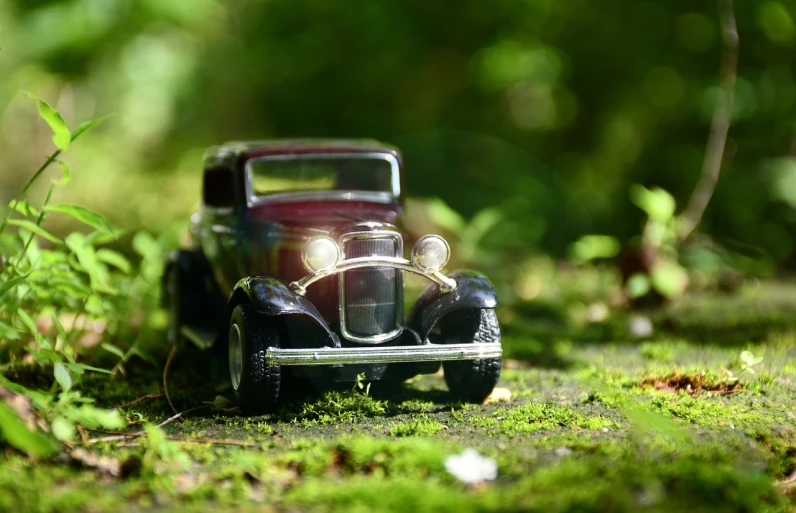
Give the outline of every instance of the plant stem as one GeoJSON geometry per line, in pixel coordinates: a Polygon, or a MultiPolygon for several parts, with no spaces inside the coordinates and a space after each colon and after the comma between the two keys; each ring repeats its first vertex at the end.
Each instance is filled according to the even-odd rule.
{"type": "Polygon", "coordinates": [[[734,89],[737,76],[738,45],[739,39],[732,0],[719,0],[719,12],[724,46],[720,71],[720,95],[714,111],[702,169],[701,177],[694,190],[685,209],[681,215],[678,230],[678,242],[682,242],[690,236],[699,224],[715,189],[721,169],[732,113],[734,97],[734,89]]]}
{"type": "MultiPolygon", "coordinates": [[[[47,205],[51,198],[55,186],[51,185],[45,200],[43,204],[42,209],[37,219],[35,225],[40,226],[43,221],[45,213],[43,207],[47,205]]],[[[35,234],[32,233],[26,243],[22,252],[17,259],[17,263],[21,262],[34,238],[35,234]]]]}
{"type": "Polygon", "coordinates": [[[41,166],[28,181],[16,198],[12,201],[11,208],[11,213],[2,220],[4,221],[0,225],[0,234],[2,234],[6,227],[10,218],[13,214],[13,210],[22,199],[24,198],[25,194],[42,173],[55,161],[62,151],[58,148],[49,156],[41,166]]]}

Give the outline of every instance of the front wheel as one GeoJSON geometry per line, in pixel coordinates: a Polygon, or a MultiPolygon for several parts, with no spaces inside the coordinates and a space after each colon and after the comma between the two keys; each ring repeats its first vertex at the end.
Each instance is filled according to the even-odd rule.
{"type": "MultiPolygon", "coordinates": [[[[501,365],[501,358],[490,359],[453,361],[443,361],[444,377],[452,396],[461,401],[476,403],[481,403],[489,396],[499,380],[501,365]]],[[[467,309],[453,312],[440,319],[441,342],[447,344],[482,343],[495,343],[500,344],[500,330],[495,312],[491,309],[467,309]]]]}
{"type": "Polygon", "coordinates": [[[264,358],[268,347],[281,347],[282,331],[277,320],[259,315],[250,304],[240,304],[235,307],[230,318],[229,331],[229,366],[231,382],[239,404],[244,414],[256,414],[272,410],[278,401],[282,381],[281,366],[268,366],[264,358]]]}

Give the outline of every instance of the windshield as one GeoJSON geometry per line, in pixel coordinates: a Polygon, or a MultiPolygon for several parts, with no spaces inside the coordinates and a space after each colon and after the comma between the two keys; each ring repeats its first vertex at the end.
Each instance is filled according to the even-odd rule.
{"type": "Polygon", "coordinates": [[[340,191],[364,193],[364,196],[376,196],[395,199],[400,193],[397,159],[389,153],[342,153],[338,154],[296,155],[282,155],[259,157],[249,160],[246,165],[250,199],[255,201],[289,193],[301,193],[312,196],[326,197],[337,195],[340,191]]]}

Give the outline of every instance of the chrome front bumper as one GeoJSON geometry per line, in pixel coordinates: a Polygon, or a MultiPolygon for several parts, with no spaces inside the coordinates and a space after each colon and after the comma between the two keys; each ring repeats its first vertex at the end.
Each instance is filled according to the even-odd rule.
{"type": "Polygon", "coordinates": [[[293,349],[267,348],[265,356],[266,365],[302,365],[369,364],[413,362],[492,359],[502,357],[502,345],[495,343],[485,344],[430,344],[419,346],[368,347],[346,348],[309,348],[293,349]]]}

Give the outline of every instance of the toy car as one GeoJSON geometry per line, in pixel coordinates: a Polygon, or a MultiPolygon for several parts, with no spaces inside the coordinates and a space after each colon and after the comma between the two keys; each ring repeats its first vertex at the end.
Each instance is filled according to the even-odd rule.
{"type": "Polygon", "coordinates": [[[190,221],[191,248],[171,253],[164,276],[164,295],[169,311],[169,338],[175,343],[187,339],[204,349],[216,344],[228,348],[230,381],[243,412],[255,413],[273,409],[288,378],[294,375],[321,384],[365,379],[399,382],[421,373],[435,373],[442,362],[449,391],[458,401],[483,402],[499,379],[502,352],[495,308],[498,296],[487,278],[474,271],[441,272],[451,255],[448,243],[439,235],[426,235],[416,240],[407,259],[402,223],[401,154],[394,148],[374,141],[318,140],[276,140],[256,142],[234,142],[211,148],[205,154],[202,204],[190,221]],[[404,272],[420,274],[430,281],[404,322],[404,272]]]}

